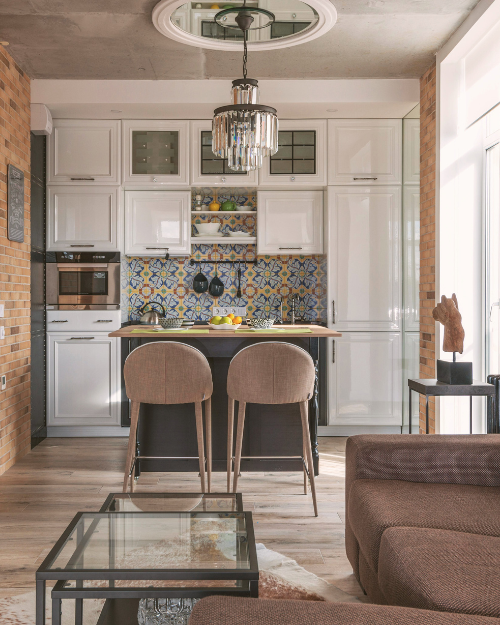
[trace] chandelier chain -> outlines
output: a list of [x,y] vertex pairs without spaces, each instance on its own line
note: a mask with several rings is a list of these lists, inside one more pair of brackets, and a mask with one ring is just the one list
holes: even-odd
[[248,56],[247,49],[247,35],[248,31],[244,30],[244,43],[243,64],[243,78],[246,79],[247,77],[247,60]]

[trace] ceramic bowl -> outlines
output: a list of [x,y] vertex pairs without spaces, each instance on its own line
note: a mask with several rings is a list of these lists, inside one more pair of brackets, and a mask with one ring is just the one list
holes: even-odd
[[269,318],[263,318],[247,319],[246,324],[255,330],[270,329],[274,325],[275,321],[274,316]]
[[191,320],[183,320],[182,325],[182,327],[192,327],[195,325],[195,321]]
[[206,235],[213,235],[218,233],[221,225],[218,221],[213,223],[204,223],[194,224],[199,234]]
[[162,328],[167,329],[174,329],[181,328],[183,324],[183,319],[181,318],[161,318],[160,321]]
[[215,330],[234,330],[240,327],[241,324],[236,324],[238,325],[232,324],[208,324],[210,328],[214,329]]
[[237,205],[236,207],[236,211],[240,211],[243,212],[243,211],[247,212],[252,209],[245,205]]

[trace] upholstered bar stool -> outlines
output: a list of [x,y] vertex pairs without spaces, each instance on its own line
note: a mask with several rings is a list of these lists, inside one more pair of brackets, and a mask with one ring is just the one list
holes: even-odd
[[238,478],[240,470],[246,403],[269,404],[286,404],[299,403],[302,426],[303,446],[303,456],[297,456],[304,463],[304,490],[307,494],[306,473],[306,458],[307,460],[307,472],[310,482],[315,516],[318,516],[313,464],[308,419],[308,400],[312,397],[315,380],[315,368],[311,356],[303,349],[291,344],[280,342],[265,342],[242,349],[231,361],[228,373],[227,390],[229,399],[228,410],[228,430],[227,487],[229,493],[232,460],[234,417],[234,401],[239,402],[234,463],[233,492],[237,490]]
[[[207,360],[201,352],[192,346],[175,342],[155,342],[140,346],[131,352],[124,365],[124,376],[127,395],[131,402],[131,422],[123,488],[123,492],[127,492],[127,484],[130,477],[130,488],[133,492],[136,461],[142,458],[135,453],[138,422],[141,403],[172,405],[177,404],[194,403],[196,423],[201,490],[205,493],[205,461],[207,465],[208,479],[208,493],[211,489],[211,399],[213,388],[211,369]],[[202,408],[202,401],[205,401],[207,459],[205,455]],[[158,459],[174,459],[169,457],[158,457]]]

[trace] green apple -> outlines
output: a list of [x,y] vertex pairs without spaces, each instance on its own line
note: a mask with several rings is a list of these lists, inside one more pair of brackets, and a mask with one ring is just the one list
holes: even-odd
[[214,325],[217,325],[221,323],[222,322],[222,318],[219,316],[215,316],[211,319],[210,323]]
[[220,322],[220,324],[227,324],[232,325],[232,321],[231,318],[227,317],[223,317]]

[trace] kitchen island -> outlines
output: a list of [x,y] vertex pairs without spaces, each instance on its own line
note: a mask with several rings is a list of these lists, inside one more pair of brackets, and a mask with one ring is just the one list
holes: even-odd
[[[275,326],[276,332],[246,330],[244,326],[236,331],[214,330],[205,325],[198,325],[187,331],[166,331],[156,332],[147,326],[126,326],[108,335],[122,339],[122,370],[126,358],[133,349],[153,341],[177,341],[196,347],[207,357],[213,375],[212,417],[213,471],[226,471],[227,427],[228,399],[226,389],[227,373],[231,359],[242,349],[256,343],[282,341],[296,345],[308,351],[316,365],[316,380],[315,391],[310,401],[309,422],[315,473],[319,473],[319,459],[317,441],[317,428],[320,414],[326,413],[326,377],[323,373],[326,354],[326,338],[339,338],[341,333],[316,325]],[[138,456],[172,456],[180,459],[162,460],[143,460],[138,468],[140,472],[198,471],[198,460],[183,460],[186,456],[197,457],[197,442],[193,404],[166,405],[142,404],[137,437]],[[271,405],[249,404],[247,408],[243,444],[243,456],[283,456],[282,459],[250,459],[242,461],[241,471],[302,471],[302,461],[284,457],[302,455],[302,435],[299,405]],[[129,406],[123,382],[122,409],[122,425],[130,424]]]

